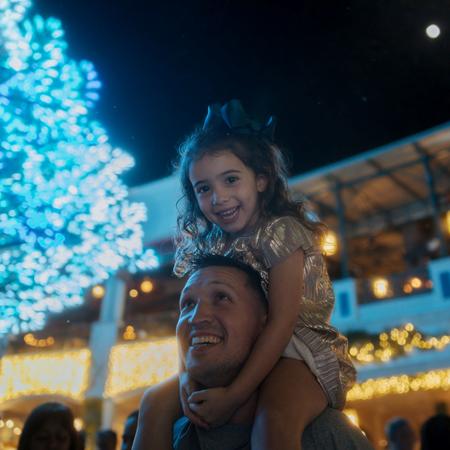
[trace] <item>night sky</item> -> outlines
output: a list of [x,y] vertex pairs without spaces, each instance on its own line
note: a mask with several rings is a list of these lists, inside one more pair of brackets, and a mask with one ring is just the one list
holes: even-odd
[[[277,141],[285,147],[292,163],[290,172],[297,174],[344,158],[443,123],[450,119],[450,8],[447,0],[326,1],[318,0],[285,2],[281,1],[209,0],[200,1],[106,0],[34,0],[35,10],[45,17],[52,16],[62,19],[71,57],[93,61],[103,82],[97,117],[108,130],[112,143],[126,150],[135,157],[136,166],[122,178],[132,187],[170,174],[176,144],[203,119],[208,104],[238,97],[252,114],[262,119],[272,113],[278,117]],[[425,28],[432,23],[438,24],[442,33],[435,41],[426,36]]]

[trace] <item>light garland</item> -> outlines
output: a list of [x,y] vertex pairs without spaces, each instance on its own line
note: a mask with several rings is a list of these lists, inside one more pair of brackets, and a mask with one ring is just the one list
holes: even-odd
[[38,339],[31,333],[29,333],[24,336],[24,342],[28,345],[34,347],[48,347],[54,345],[55,341],[55,339],[51,336],[48,337],[44,339]]
[[101,84],[91,62],[73,60],[67,54],[67,46],[60,20],[53,18],[45,19],[38,15],[30,15],[31,2],[26,0],[1,0],[0,5],[0,301],[0,333],[20,333],[42,328],[48,312],[61,312],[65,307],[79,305],[89,287],[102,282],[121,267],[132,271],[150,269],[158,265],[155,254],[150,250],[143,253],[142,239],[143,235],[142,224],[147,218],[144,204],[128,202],[127,189],[118,176],[134,165],[133,159],[120,149],[111,147],[107,133],[95,119],[95,108]]
[[370,379],[356,385],[351,388],[347,395],[347,401],[369,400],[391,394],[405,394],[411,392],[436,390],[441,389],[447,390],[450,389],[450,368],[443,370],[434,370],[414,375],[403,375],[374,379]]
[[77,400],[81,400],[88,386],[91,352],[86,349],[74,351],[50,352],[43,354],[31,354],[8,356],[3,357],[0,361],[0,403],[25,396],[49,394],[66,396]]
[[150,386],[162,381],[174,374],[178,372],[177,344],[175,336],[158,340],[128,344],[122,344],[114,346],[111,350],[110,356],[108,376],[104,395],[107,397],[114,397],[119,394]]
[[409,323],[402,327],[394,328],[388,332],[380,333],[374,341],[369,341],[359,344],[354,344],[350,346],[349,353],[356,363],[363,364],[378,362],[382,363],[387,362],[396,357],[404,356],[415,349],[424,350],[441,350],[450,344],[450,335],[444,335],[437,337],[431,337],[425,338],[420,332],[416,330],[413,324]]

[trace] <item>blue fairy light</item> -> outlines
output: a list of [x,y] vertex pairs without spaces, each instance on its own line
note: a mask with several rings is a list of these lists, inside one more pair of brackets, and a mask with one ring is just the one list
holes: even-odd
[[68,55],[60,20],[30,14],[31,0],[2,0],[0,4],[0,287],[0,333],[18,333],[44,327],[47,313],[60,311],[82,303],[85,288],[102,282],[120,268],[136,271],[157,267],[158,261],[152,249],[144,251],[142,223],[147,219],[144,205],[130,202],[126,188],[119,176],[133,165],[133,159],[120,149],[111,146],[106,130],[93,118],[101,84],[92,62],[74,61]]

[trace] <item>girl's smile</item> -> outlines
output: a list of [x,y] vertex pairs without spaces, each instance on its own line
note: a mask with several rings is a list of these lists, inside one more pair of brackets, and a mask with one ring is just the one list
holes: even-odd
[[224,150],[213,154],[206,154],[200,159],[190,164],[189,177],[200,209],[208,221],[214,223],[226,232],[232,234],[243,234],[250,231],[259,218],[259,194],[267,188],[267,178],[261,175],[257,175],[229,150]]

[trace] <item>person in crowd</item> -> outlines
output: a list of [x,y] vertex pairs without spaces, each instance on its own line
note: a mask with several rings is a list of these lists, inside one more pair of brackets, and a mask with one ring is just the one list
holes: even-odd
[[421,427],[421,450],[446,450],[450,449],[450,416],[443,413],[439,413],[428,419]]
[[125,422],[124,429],[122,435],[122,441],[121,450],[131,450],[136,433],[137,428],[139,411],[136,410],[129,414]]
[[[227,385],[200,391],[181,365],[178,379],[173,379],[171,389],[179,392],[183,413],[199,426],[216,426],[227,421],[249,396],[259,388],[259,397],[252,435],[252,447],[260,450],[278,448],[287,450],[300,448],[301,436],[305,427],[329,405],[341,410],[345,403],[346,392],[355,380],[355,370],[347,352],[347,340],[328,323],[334,303],[334,294],[320,247],[324,226],[311,216],[303,201],[292,201],[288,192],[285,165],[281,150],[273,141],[274,119],[263,126],[247,116],[239,101],[233,100],[223,106],[211,105],[202,128],[196,131],[181,145],[178,165],[185,202],[178,219],[179,238],[174,271],[180,277],[190,273],[192,257],[205,252],[232,256],[248,263],[261,274],[270,305],[267,325],[255,344],[247,361],[235,378]],[[170,448],[171,424],[181,414],[179,400],[173,395],[173,404],[155,407],[151,448],[165,450]],[[202,343],[206,338],[199,337],[194,342]],[[159,395],[155,389],[155,404]],[[168,414],[161,414],[162,407]]]
[[74,419],[73,414],[70,408],[60,403],[54,402],[49,402],[40,405],[33,409],[26,419],[19,439],[18,450],[78,450],[78,436],[74,426]]
[[[255,343],[267,325],[268,317],[268,306],[266,295],[261,286],[259,273],[241,262],[221,255],[205,255],[193,261],[193,269],[180,296],[179,304],[180,312],[176,330],[180,359],[189,376],[196,382],[201,390],[228,385],[237,375],[244,365]],[[185,416],[177,420],[174,427],[172,446],[176,450],[249,450],[251,433],[254,416],[257,410],[258,394],[256,389],[237,409],[224,425],[207,429],[196,425]],[[336,409],[327,408],[305,429],[302,440],[304,450],[368,450],[373,448],[358,428],[351,424],[344,414]],[[170,380],[157,387],[149,388],[143,398],[139,414],[139,422],[133,450],[151,449],[149,431],[152,427],[155,403],[154,390],[166,395],[168,405],[177,397]],[[161,396],[156,404],[165,406]],[[281,391],[283,379],[279,380]]]
[[105,429],[103,430],[99,430],[96,434],[96,450],[116,450],[117,442],[117,433],[110,429]]
[[386,425],[385,429],[385,433],[388,444],[388,450],[413,450],[416,440],[416,436],[409,422],[405,418],[399,417],[395,417],[389,421]]

